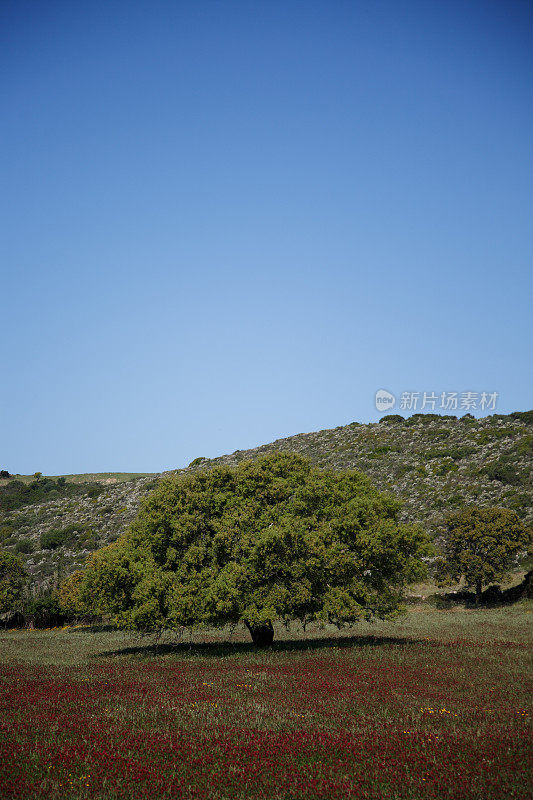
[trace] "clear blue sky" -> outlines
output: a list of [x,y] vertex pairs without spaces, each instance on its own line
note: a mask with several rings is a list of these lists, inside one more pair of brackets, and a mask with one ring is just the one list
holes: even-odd
[[160,471],[300,432],[380,419],[373,400],[376,390],[499,392],[497,412],[532,408],[531,332],[533,209],[533,5],[527,0],[443,0],[261,1],[3,0],[0,6],[1,158],[1,230],[2,386],[0,398],[0,466],[14,472]]

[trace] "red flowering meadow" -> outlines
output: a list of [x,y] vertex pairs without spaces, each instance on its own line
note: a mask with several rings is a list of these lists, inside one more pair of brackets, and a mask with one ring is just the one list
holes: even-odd
[[35,663],[35,658],[21,658],[33,642],[41,648],[60,648],[68,636],[70,663],[78,640],[85,649],[90,632],[11,632],[0,635],[10,655],[0,666],[0,793],[3,798],[314,798],[482,800],[531,797],[530,713],[527,704],[527,643],[505,638],[482,639],[484,626],[477,615],[478,637],[438,638],[428,629],[425,637],[400,635],[387,638],[356,636],[334,642],[314,642],[311,650],[280,643],[271,653],[255,653],[251,647],[187,649],[155,651],[142,642],[135,653],[124,649],[105,656],[83,651],[78,664]]

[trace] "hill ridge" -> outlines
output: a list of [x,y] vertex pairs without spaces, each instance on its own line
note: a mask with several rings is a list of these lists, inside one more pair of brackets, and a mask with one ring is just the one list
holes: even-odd
[[[465,504],[498,505],[514,509],[530,525],[533,521],[532,494],[533,432],[531,412],[517,412],[513,415],[493,415],[476,419],[468,415],[460,418],[422,413],[405,419],[394,414],[375,423],[352,423],[334,428],[292,435],[269,443],[212,458],[197,458],[187,467],[145,477],[136,477],[120,482],[95,485],[95,472],[90,483],[79,483],[74,496],[56,497],[9,511],[0,511],[0,547],[22,553],[36,587],[49,585],[80,567],[90,552],[115,540],[135,518],[141,501],[160,478],[170,474],[185,474],[223,465],[231,466],[276,450],[294,452],[307,456],[320,466],[338,469],[359,469],[367,474],[379,489],[395,493],[403,502],[402,520],[421,523],[438,539],[446,513]],[[42,547],[41,538],[55,531],[63,532],[65,541],[52,549]],[[0,487],[0,501],[5,487]]]

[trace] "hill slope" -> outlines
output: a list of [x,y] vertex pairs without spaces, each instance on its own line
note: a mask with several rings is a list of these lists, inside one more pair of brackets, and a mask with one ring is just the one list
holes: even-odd
[[[380,489],[396,493],[404,502],[403,519],[422,523],[436,537],[448,512],[464,504],[498,505],[514,509],[529,523],[533,523],[532,492],[533,432],[531,411],[507,416],[498,415],[477,419],[467,416],[460,419],[420,413],[407,419],[392,416],[374,424],[352,424],[318,432],[295,435],[255,448],[212,459],[197,459],[182,472],[202,470],[221,464],[231,465],[276,450],[296,452],[307,456],[320,465],[339,469],[356,468],[366,473]],[[36,587],[50,584],[80,567],[91,551],[114,540],[134,519],[141,501],[159,477],[140,477],[110,484],[107,478],[91,475],[85,484],[82,476],[76,476],[76,494],[62,496],[63,488],[52,486],[55,496],[7,510],[4,494],[8,484],[0,489],[2,548],[23,553]],[[55,547],[42,548],[42,536],[44,543]]]

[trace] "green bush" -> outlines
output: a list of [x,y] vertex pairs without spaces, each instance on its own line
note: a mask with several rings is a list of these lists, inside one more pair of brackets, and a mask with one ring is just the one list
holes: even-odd
[[105,491],[103,487],[100,485],[96,485],[90,487],[87,492],[87,496],[92,499],[96,499],[97,498]]
[[17,553],[28,554],[34,552],[34,545],[32,541],[28,539],[20,539],[15,546],[15,550]]
[[89,528],[84,532],[83,532],[76,542],[77,548],[82,549],[95,550],[98,544],[98,538],[96,534]]
[[406,422],[409,426],[422,423],[423,424],[428,424],[435,421],[440,420],[443,418],[442,416],[437,414],[431,413],[415,413],[406,419]]
[[66,543],[68,539],[61,530],[51,530],[41,534],[40,543],[41,549],[56,549]]
[[427,424],[438,421],[449,420],[457,420],[457,417],[452,415],[442,415],[434,413],[415,413],[406,419],[407,425],[423,424]]
[[83,485],[61,483],[50,478],[41,477],[26,484],[18,480],[13,480],[0,487],[0,507],[6,511],[15,510],[25,505],[36,504],[61,497],[78,495],[85,491]]
[[455,462],[450,458],[446,458],[439,464],[437,464],[432,468],[433,474],[440,478],[443,478],[451,472],[456,472],[459,468]]
[[71,611],[63,608],[60,602],[59,593],[55,590],[51,591],[49,590],[25,602],[22,609],[24,614],[32,617],[36,627],[45,627],[61,625],[70,620],[74,619],[75,614]]
[[405,418],[398,414],[389,414],[391,415],[386,415],[379,420],[380,423],[386,422],[387,423],[401,423],[405,422]]
[[410,464],[401,464],[396,468],[395,473],[395,479],[399,479],[410,472],[411,472],[416,468]]
[[482,445],[491,443],[497,440],[510,437],[516,434],[512,430],[507,427],[503,428],[496,427],[492,427],[479,432],[474,435],[478,443]]
[[509,416],[513,419],[521,421],[527,424],[533,424],[533,410],[522,412],[512,412]]
[[40,540],[42,549],[56,549],[61,546],[75,543],[84,547],[84,542],[92,541],[96,538],[89,525],[81,523],[73,523],[60,529],[53,529],[42,534]]
[[518,486],[527,483],[527,475],[517,470],[515,459],[512,455],[507,455],[483,467],[479,471],[480,475],[485,475],[491,480],[497,480],[504,484]]
[[451,430],[444,428],[439,428],[435,430],[429,430],[425,432],[424,437],[429,441],[439,441],[449,438],[451,434]]
[[389,452],[397,452],[401,449],[397,446],[391,445],[387,445],[383,444],[377,446],[371,451],[367,454],[367,458],[373,459],[378,458],[385,454]]
[[459,493],[455,494],[453,494],[448,498],[448,502],[450,506],[452,506],[459,505],[464,503],[465,499],[463,495]]
[[0,526],[0,543],[10,538],[14,532],[14,528],[9,522]]
[[79,529],[80,526],[69,526],[63,529],[52,529],[42,534],[40,540],[41,549],[56,549],[72,541],[74,531]]
[[469,456],[476,452],[476,447],[467,445],[461,446],[454,446],[443,448],[434,448],[426,451],[425,456],[427,459],[446,458],[450,458],[455,461],[460,460]]
[[530,458],[533,457],[533,435],[528,435],[521,438],[515,447],[514,450],[518,456],[525,456]]
[[531,506],[531,497],[528,493],[512,491],[504,495],[505,501],[505,505],[509,508],[515,511],[522,518],[526,516]]

